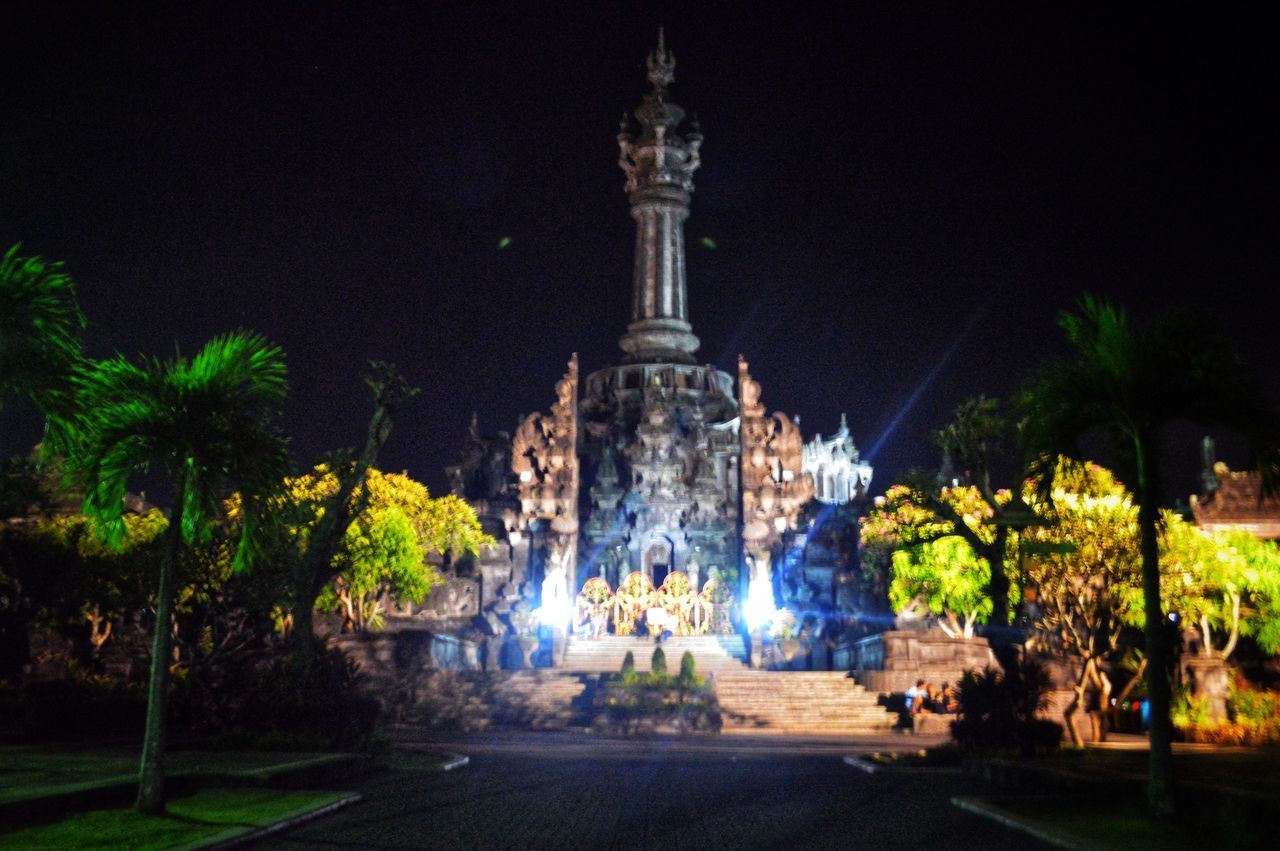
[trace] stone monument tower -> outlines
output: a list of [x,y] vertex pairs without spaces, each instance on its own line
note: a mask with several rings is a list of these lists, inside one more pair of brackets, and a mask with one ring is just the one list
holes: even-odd
[[624,115],[618,138],[621,165],[636,231],[630,323],[619,342],[624,353],[623,364],[594,372],[586,378],[581,411],[584,426],[583,469],[595,481],[586,495],[579,560],[579,582],[598,575],[615,587],[631,571],[643,572],[656,586],[672,571],[685,572],[697,586],[714,568],[731,579],[737,567],[737,408],[731,375],[695,361],[699,340],[693,333],[688,312],[683,224],[687,217],[702,138],[695,120],[685,123],[685,111],[669,96],[676,61],[659,36],[658,47],[646,59],[650,89],[632,116]]
[[[599,618],[625,634],[642,612],[656,606],[704,613],[681,621],[683,629],[723,631],[768,620],[777,604],[797,603],[801,612],[836,603],[841,566],[807,545],[816,523],[804,513],[815,497],[835,506],[863,496],[872,470],[859,459],[844,424],[834,440],[805,447],[796,418],[765,409],[761,388],[740,356],[737,376],[696,360],[700,342],[693,332],[688,309],[684,234],[703,138],[697,125],[670,96],[676,61],[659,34],[658,46],[646,59],[649,90],[632,114],[624,114],[617,141],[635,235],[630,320],[620,340],[621,362],[580,377],[576,354],[558,385],[551,411],[523,417],[510,443],[510,476],[487,474],[489,453],[478,436],[451,473],[457,492],[480,501],[506,536],[502,549],[485,567],[504,601],[514,593],[540,598],[543,618],[554,618],[557,627],[571,618],[565,603],[588,604]],[[583,611],[576,608],[571,616],[581,626]]]

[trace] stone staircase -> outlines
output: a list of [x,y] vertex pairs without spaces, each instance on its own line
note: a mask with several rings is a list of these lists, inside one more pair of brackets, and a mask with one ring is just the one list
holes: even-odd
[[877,695],[868,692],[844,671],[787,671],[723,670],[715,674],[715,688],[723,719],[722,733],[728,735],[790,735],[845,736],[886,733],[898,722],[898,715],[877,704]]
[[[564,661],[559,670],[581,673],[618,673],[627,652],[633,652],[636,671],[649,672],[653,652],[656,647],[652,638],[610,635],[592,639],[575,636],[568,638]],[[694,655],[696,673],[701,676],[727,671],[746,671],[748,655],[742,636],[736,634],[712,636],[673,636],[661,645],[667,660],[668,671],[673,674],[678,673],[682,654],[687,651]]]

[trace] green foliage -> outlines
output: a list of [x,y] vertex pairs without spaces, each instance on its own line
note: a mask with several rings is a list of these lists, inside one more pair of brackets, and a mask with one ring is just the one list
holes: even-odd
[[625,655],[621,667],[621,673],[624,675],[635,673],[635,661],[633,652],[628,650]]
[[1063,314],[1059,321],[1071,347],[1068,356],[1041,369],[1027,384],[1020,405],[1022,439],[1035,460],[1033,467],[1045,490],[1050,486],[1058,456],[1078,456],[1078,444],[1086,435],[1108,441],[1115,465],[1133,485],[1138,498],[1146,613],[1147,676],[1151,711],[1149,800],[1156,815],[1168,816],[1174,813],[1170,670],[1172,649],[1162,621],[1160,557],[1156,545],[1161,430],[1170,423],[1183,419],[1232,429],[1243,436],[1259,466],[1265,490],[1272,491],[1280,474],[1280,414],[1223,336],[1208,329],[1202,315],[1186,312],[1170,314],[1145,327],[1132,326],[1123,311],[1086,295],[1077,313]]
[[934,440],[947,456],[963,470],[984,480],[989,472],[992,456],[998,452],[1009,427],[1001,412],[1001,407],[998,400],[981,396],[967,399],[956,409],[952,422],[934,434]]
[[[1252,636],[1260,649],[1269,654],[1280,652],[1280,547],[1244,531],[1211,532],[1189,523],[1174,512],[1163,512],[1160,539],[1161,595],[1164,608],[1175,615],[1185,628],[1198,630],[1204,653],[1230,658],[1240,636]],[[1133,623],[1145,623],[1145,605],[1140,593],[1133,592]]]
[[695,659],[692,653],[686,650],[681,656],[680,665],[679,682],[683,685],[690,685],[696,681]]
[[1228,707],[1232,717],[1236,722],[1259,725],[1265,723],[1280,723],[1280,692],[1269,690],[1251,688],[1244,682],[1237,680],[1232,685],[1228,702]]
[[654,651],[651,660],[651,674],[656,678],[665,678],[667,675],[667,665],[665,653],[661,647],[657,647]]
[[[348,628],[359,630],[380,626],[382,599],[419,602],[443,580],[438,570],[426,560],[429,553],[459,554],[477,552],[480,546],[493,542],[482,530],[473,508],[455,495],[432,499],[424,485],[406,476],[368,468],[363,487],[351,495],[352,509],[358,509],[333,557],[330,571],[335,574],[333,583],[326,583],[315,602],[320,609],[340,611]],[[339,492],[339,476],[327,465],[318,465],[310,474],[286,479],[276,506],[282,518],[283,545],[294,550],[286,558],[301,561],[329,501]]]
[[[991,563],[987,555],[1004,549],[1001,560],[1012,560],[1014,549],[997,536],[997,530],[990,520],[1011,498],[1009,491],[995,491],[990,503],[977,486],[949,487],[931,495],[915,484],[892,486],[862,521],[861,535],[863,572],[870,578],[876,573],[888,574],[890,603],[898,612],[920,599],[932,613],[943,617],[945,629],[956,635],[970,635],[974,624],[987,623],[994,610],[991,588]],[[1017,590],[1010,588],[1009,603],[1015,602]]]
[[611,732],[631,735],[664,732],[710,732],[718,729],[720,722],[719,709],[713,693],[695,673],[692,654],[686,652],[681,658],[681,674],[675,678],[666,671],[665,654],[658,648],[654,655],[654,671],[641,675],[634,670],[634,659],[624,661],[622,671],[605,679],[604,688],[597,696],[597,705],[600,711],[595,723]]
[[945,616],[943,627],[954,636],[970,637],[974,622],[984,623],[993,608],[987,592],[991,571],[986,560],[977,556],[967,542],[955,536],[950,536],[895,551],[892,555],[892,579],[889,589],[890,601],[896,612],[905,609],[916,599],[924,600],[931,614]]
[[137,365],[121,357],[88,365],[75,379],[79,414],[68,462],[85,490],[84,512],[95,519],[109,543],[120,543],[124,531],[121,517],[129,479],[154,464],[162,464],[179,487],[174,498],[182,502],[182,539],[188,546],[206,541],[222,509],[221,500],[233,490],[240,491],[247,507],[237,565],[244,566],[257,551],[262,496],[273,492],[286,465],[286,442],[273,428],[288,389],[282,351],[257,335],[239,332],[213,339],[192,358],[146,359]]
[[262,550],[263,507],[286,468],[286,443],[274,427],[287,391],[282,351],[255,334],[233,333],[211,340],[192,358],[146,359],[138,366],[121,357],[85,366],[74,378],[76,416],[67,437],[69,467],[84,490],[84,510],[113,547],[121,546],[125,532],[124,501],[130,477],[162,464],[172,480],[174,503],[158,578],[147,720],[137,807],[145,813],[160,813],[164,807],[163,732],[168,722],[169,667],[175,574],[186,553],[210,541],[230,490],[240,490],[243,507],[239,543],[232,561],[237,568],[246,568]]
[[1122,649],[1125,627],[1136,623],[1136,613],[1141,607],[1141,576],[1136,506],[1127,492],[1106,469],[1095,464],[1059,459],[1054,485],[1046,498],[1028,485],[1026,497],[1044,515],[1053,519],[1049,525],[1028,529],[1024,536],[1026,580],[1036,590],[1039,616],[1034,626],[1038,644],[1094,664],[1083,667],[1081,677],[1107,677],[1100,665]]
[[10,395],[25,396],[33,400],[48,415],[57,420],[71,413],[67,405],[70,376],[81,358],[81,335],[86,322],[77,303],[75,285],[59,263],[46,261],[38,256],[18,257],[19,245],[14,245],[0,259],[0,407]]

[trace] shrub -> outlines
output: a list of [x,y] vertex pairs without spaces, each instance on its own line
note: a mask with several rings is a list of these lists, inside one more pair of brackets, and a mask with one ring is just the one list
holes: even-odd
[[145,703],[146,695],[143,686],[118,683],[106,677],[89,675],[74,667],[66,679],[29,683],[18,689],[0,692],[0,732],[5,738],[14,737],[19,743],[32,740],[75,739],[97,736],[137,736],[142,730],[146,713]]
[[1242,680],[1233,683],[1228,701],[1229,721],[1216,720],[1207,714],[1207,700],[1199,700],[1182,694],[1175,703],[1174,723],[1184,741],[1224,745],[1264,745],[1280,743],[1280,693],[1251,688]]
[[306,677],[297,667],[293,654],[284,654],[274,660],[262,678],[260,688],[246,703],[236,729],[228,733],[232,741],[249,740],[284,749],[324,749],[368,751],[382,746],[378,725],[381,707],[376,699],[364,693],[362,686],[364,678],[358,671],[358,665],[337,647],[317,648],[310,677]]
[[631,673],[635,673],[635,660],[633,652],[628,650],[625,655],[621,667],[621,673],[625,675]]
[[688,686],[693,685],[696,681],[695,660],[691,652],[686,650],[681,656],[680,665],[679,682],[684,686]]
[[667,677],[667,666],[665,653],[660,646],[654,650],[651,661],[651,674],[656,679]]
[[981,752],[1004,750],[1018,750],[1027,755],[1051,751],[1058,747],[1063,731],[1061,724],[1035,717],[1036,713],[1045,706],[1050,681],[1046,669],[1034,660],[1024,660],[1008,675],[989,667],[981,671],[967,671],[962,677],[959,687],[960,718],[951,723],[952,736],[962,750]]
[[1233,720],[1241,724],[1261,724],[1280,719],[1280,692],[1251,688],[1246,684],[1241,682],[1232,684],[1228,705]]

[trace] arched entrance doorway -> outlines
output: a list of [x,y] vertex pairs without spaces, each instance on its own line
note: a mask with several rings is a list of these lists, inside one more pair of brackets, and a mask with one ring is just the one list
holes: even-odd
[[655,587],[660,587],[665,580],[668,573],[674,569],[673,560],[673,546],[669,539],[663,538],[654,538],[645,549],[642,561],[642,570],[648,576]]

